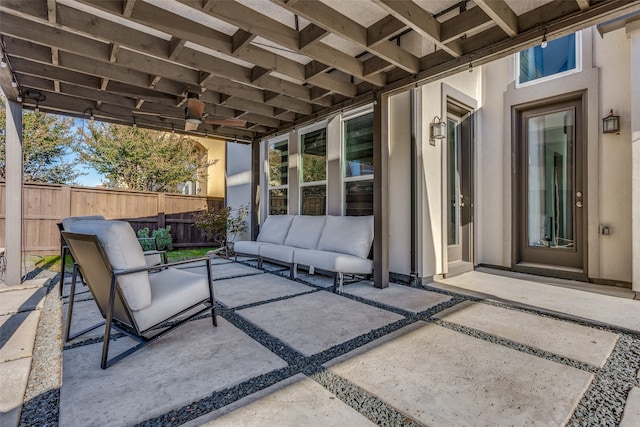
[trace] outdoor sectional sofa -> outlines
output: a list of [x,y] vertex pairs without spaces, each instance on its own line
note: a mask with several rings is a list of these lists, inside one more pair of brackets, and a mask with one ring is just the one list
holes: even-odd
[[236,255],[256,257],[261,268],[264,259],[289,266],[291,279],[295,279],[298,266],[306,266],[312,274],[315,269],[335,273],[333,284],[341,290],[344,274],[357,274],[370,275],[373,271],[373,261],[368,258],[373,240],[374,230],[373,216],[319,216],[297,215],[270,215],[262,225],[256,241],[239,241],[234,244]]

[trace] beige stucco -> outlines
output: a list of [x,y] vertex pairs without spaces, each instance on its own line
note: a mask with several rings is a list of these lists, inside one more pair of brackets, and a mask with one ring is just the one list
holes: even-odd
[[198,142],[207,149],[207,156],[209,161],[215,161],[215,163],[208,167],[207,178],[205,185],[201,184],[204,193],[209,197],[224,198],[226,185],[225,183],[226,163],[226,143],[224,140],[208,138],[198,138]]

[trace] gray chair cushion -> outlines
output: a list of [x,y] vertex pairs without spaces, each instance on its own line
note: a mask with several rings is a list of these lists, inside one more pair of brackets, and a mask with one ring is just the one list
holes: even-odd
[[105,220],[105,217],[101,215],[92,215],[90,216],[77,216],[67,217],[63,219],[62,218],[62,223],[63,229],[67,231],[71,231],[70,226],[75,222],[83,220]]
[[278,245],[270,244],[265,244],[260,247],[259,254],[262,257],[268,259],[275,260],[287,263],[293,263],[294,256],[294,252],[296,248],[289,246]]
[[317,248],[319,250],[349,254],[363,258],[367,258],[373,241],[374,227],[373,216],[328,216]]
[[283,244],[287,235],[288,231],[293,219],[293,215],[270,215],[260,227],[260,231],[256,241],[277,244]]
[[284,243],[286,246],[290,246],[307,249],[316,249],[324,226],[326,217],[324,216],[299,215],[294,218]]
[[[71,223],[69,231],[77,233],[96,235],[102,246],[113,271],[135,268],[146,268],[147,264],[141,247],[134,231],[128,222],[120,221],[91,220],[81,220]],[[119,277],[118,282],[124,298],[131,310],[140,310],[151,305],[151,291],[147,272],[140,272]]]
[[247,255],[258,256],[259,254],[259,250],[260,246],[267,243],[262,243],[255,241],[238,241],[234,243],[234,252]]
[[342,253],[313,250],[297,249],[294,254],[294,262],[301,265],[312,266],[318,269],[335,272],[358,274],[371,274],[373,271],[373,261],[368,259]]
[[206,275],[173,268],[166,269],[149,275],[151,294],[151,304],[142,310],[131,311],[140,331],[144,331],[178,313],[209,298],[209,283]]

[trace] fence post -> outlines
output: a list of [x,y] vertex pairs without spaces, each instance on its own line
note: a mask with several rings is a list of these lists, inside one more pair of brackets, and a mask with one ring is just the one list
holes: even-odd
[[157,205],[158,219],[157,217],[158,224],[158,228],[164,228],[165,226],[165,194],[163,193],[157,193]]

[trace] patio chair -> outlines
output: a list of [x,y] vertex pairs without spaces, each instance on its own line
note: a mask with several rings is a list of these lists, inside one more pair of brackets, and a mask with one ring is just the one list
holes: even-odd
[[[126,221],[78,221],[71,226],[71,231],[63,231],[63,235],[71,253],[105,321],[101,368],[105,369],[125,357],[153,342],[178,327],[211,309],[213,326],[217,326],[210,258],[203,258],[164,265],[162,269],[147,266],[135,233]],[[136,340],[138,344],[109,359],[108,353],[112,328]],[[206,262],[206,276],[174,267],[193,262]],[[66,332],[70,329],[71,316],[67,317]]]
[[[152,250],[144,251],[145,259],[147,266],[156,266],[168,263],[167,262],[167,258],[166,251],[160,251],[155,248],[155,239],[151,238],[138,238],[139,241],[146,240],[153,240],[154,249]],[[101,215],[92,215],[90,216],[79,216],[67,217],[62,220],[62,222],[57,224],[60,233],[66,230],[68,231],[70,226],[77,221],[88,220],[105,220],[105,217]],[[66,256],[70,254],[64,238],[61,233],[61,263],[62,261],[59,293],[59,297],[62,299],[63,295],[66,261]],[[72,262],[75,262],[72,256]]]

